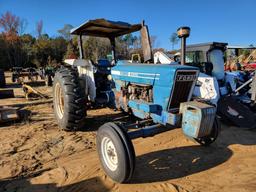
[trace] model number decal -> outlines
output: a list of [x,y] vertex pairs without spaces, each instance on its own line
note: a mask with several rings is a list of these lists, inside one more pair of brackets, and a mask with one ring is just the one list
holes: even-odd
[[111,73],[113,75],[117,75],[123,77],[121,76],[126,77],[130,77],[139,78],[146,79],[159,80],[160,76],[160,74],[149,73],[135,72],[130,72],[120,71],[112,70]]
[[192,81],[196,80],[196,75],[177,75],[176,80],[179,81]]

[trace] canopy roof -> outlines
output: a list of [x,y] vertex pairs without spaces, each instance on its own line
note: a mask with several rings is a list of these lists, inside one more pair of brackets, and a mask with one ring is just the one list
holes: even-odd
[[227,45],[228,45],[227,43],[217,42],[207,42],[209,43],[204,43],[194,44],[188,45],[186,46],[186,50],[187,52],[194,51],[206,51],[206,52],[212,49],[218,49],[225,50]]
[[226,49],[255,49],[256,47],[252,46],[241,46],[231,45],[226,47],[228,48]]
[[78,27],[71,30],[71,34],[74,35],[85,35],[89,36],[106,37],[111,38],[120,36],[126,34],[141,30],[142,25],[141,24],[137,24],[131,25],[131,24],[119,21],[115,22],[116,21],[111,21],[103,19],[96,19],[94,20],[90,20],[84,23]]

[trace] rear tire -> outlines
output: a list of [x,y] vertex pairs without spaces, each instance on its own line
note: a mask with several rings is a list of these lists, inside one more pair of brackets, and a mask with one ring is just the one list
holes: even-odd
[[135,166],[135,154],[133,146],[131,141],[127,133],[121,128],[117,125],[113,123],[106,123],[100,127],[97,133],[97,139],[96,137],[97,145],[97,150],[102,167],[105,172],[110,178],[119,183],[127,183],[131,178],[133,174]]
[[56,72],[54,79],[53,88],[53,95],[54,113],[60,128],[67,131],[72,131],[82,129],[84,125],[86,114],[86,101],[85,92],[82,88],[80,84],[78,75],[77,71],[73,69],[63,68]]

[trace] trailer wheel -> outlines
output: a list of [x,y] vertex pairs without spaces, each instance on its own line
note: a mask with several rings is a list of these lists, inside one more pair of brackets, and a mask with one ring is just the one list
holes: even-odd
[[126,132],[115,123],[106,123],[100,127],[97,133],[97,149],[100,161],[104,171],[110,178],[117,182],[122,183],[126,183],[129,181],[133,174],[135,166],[135,154],[133,146],[131,141]]
[[200,145],[204,146],[208,146],[216,140],[220,132],[220,124],[217,118],[215,118],[211,134],[208,136],[203,138],[195,139]]
[[78,73],[74,69],[70,69],[64,68],[57,71],[54,79],[53,90],[53,95],[54,113],[60,128],[67,131],[72,131],[83,128],[86,115],[86,105],[85,92],[82,88],[79,81]]
[[46,75],[45,81],[45,85],[48,86],[52,86],[53,83],[52,78],[50,75]]
[[6,86],[6,82],[4,72],[4,70],[0,69],[0,87],[5,87]]
[[11,78],[13,83],[15,82],[15,78],[13,74],[12,74]]

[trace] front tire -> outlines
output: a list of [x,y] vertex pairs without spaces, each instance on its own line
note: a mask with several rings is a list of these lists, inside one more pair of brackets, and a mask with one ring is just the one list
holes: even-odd
[[97,133],[97,149],[100,161],[104,171],[110,178],[119,183],[127,183],[131,178],[133,174],[135,166],[135,154],[133,146],[131,141],[126,132],[121,128],[117,125],[113,123],[106,123],[100,127]]
[[82,129],[84,125],[86,114],[86,103],[85,92],[82,88],[79,81],[78,72],[73,69],[63,68],[56,72],[54,79],[53,90],[53,95],[54,113],[60,128],[67,131],[72,131]]

